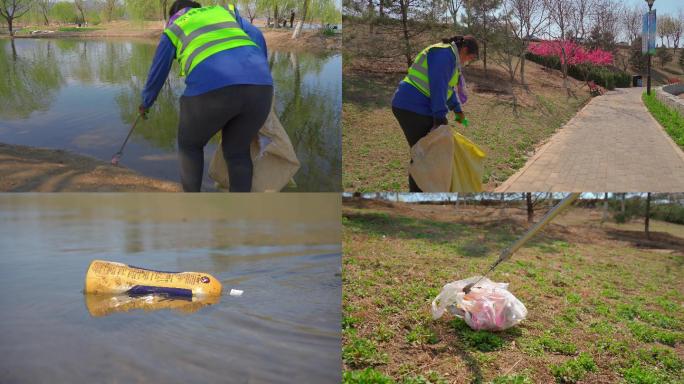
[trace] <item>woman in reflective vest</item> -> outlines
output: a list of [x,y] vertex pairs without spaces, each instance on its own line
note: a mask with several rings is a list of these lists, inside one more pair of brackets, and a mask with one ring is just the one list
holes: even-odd
[[145,116],[157,97],[170,71],[174,59],[178,61],[181,76],[185,76],[186,89],[180,100],[180,119],[178,131],[178,140],[181,184],[185,192],[197,192],[201,190],[204,166],[204,147],[217,132],[221,131],[223,152],[228,168],[231,192],[251,192],[253,168],[250,152],[250,144],[266,120],[271,108],[273,92],[273,83],[267,59],[267,47],[260,31],[240,16],[234,5],[227,8],[219,6],[202,7],[199,3],[187,0],[176,0],[170,8],[170,19],[161,37],[142,97],[139,113]]
[[[462,66],[477,58],[479,48],[476,40],[470,36],[456,36],[448,39],[443,39],[442,43],[432,45],[427,47],[417,55],[406,76],[401,82],[396,91],[392,103],[392,110],[404,133],[409,146],[412,147],[433,129],[448,123],[447,114],[449,110],[453,110],[456,114],[458,122],[465,118],[460,105],[466,100],[465,86],[461,72]],[[411,192],[422,192],[413,179],[409,175],[409,187]]]

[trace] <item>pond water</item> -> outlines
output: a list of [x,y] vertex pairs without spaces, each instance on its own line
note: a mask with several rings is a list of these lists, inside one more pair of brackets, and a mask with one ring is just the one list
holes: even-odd
[[[0,383],[66,382],[263,383],[341,383],[341,292],[340,197],[332,194],[243,195],[229,199],[217,194],[202,198],[179,194],[0,194],[0,305]],[[223,283],[224,295],[192,310],[162,305],[158,308],[99,311],[103,306],[82,293],[86,270],[92,259],[110,260],[157,270],[208,272]],[[239,298],[226,295],[232,288],[245,291]]]
[[[65,150],[94,157],[109,162],[123,141],[136,116],[140,98],[156,48],[155,41],[52,39],[16,39],[13,47],[8,39],[0,39],[0,73],[4,74],[0,82],[0,142]],[[302,166],[295,178],[297,191],[341,191],[341,54],[317,54],[270,51],[269,61],[275,81],[276,111],[291,139]],[[139,124],[125,150],[121,164],[148,176],[174,181],[179,181],[176,144],[179,105],[178,100],[185,87],[175,65],[147,120]],[[206,169],[216,147],[215,140],[205,149]],[[213,182],[205,176],[204,188],[211,189]]]

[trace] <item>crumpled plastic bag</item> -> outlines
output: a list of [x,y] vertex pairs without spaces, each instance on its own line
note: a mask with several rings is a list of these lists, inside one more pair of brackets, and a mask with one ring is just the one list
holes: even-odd
[[[293,178],[300,168],[300,163],[290,139],[275,111],[275,97],[268,118],[251,144],[250,148],[253,166],[252,192],[274,192],[282,190],[290,183],[294,184]],[[222,153],[222,146],[218,145],[209,167],[209,175],[221,188],[228,189],[230,184],[228,173],[228,168]]]
[[447,310],[457,317],[462,318],[473,330],[501,331],[514,326],[521,322],[527,316],[527,310],[523,303],[508,291],[508,283],[496,283],[484,277],[467,295],[463,290],[465,286],[478,280],[481,276],[476,276],[446,284],[440,293],[432,302],[432,314],[434,319],[440,318]]

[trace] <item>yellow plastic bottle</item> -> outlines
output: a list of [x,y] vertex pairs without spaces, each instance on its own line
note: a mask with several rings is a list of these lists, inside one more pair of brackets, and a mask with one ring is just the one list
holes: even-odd
[[210,296],[220,296],[222,291],[222,285],[215,277],[207,273],[191,272],[167,272],[151,270],[127,265],[122,263],[97,260],[93,260],[86,273],[84,293],[89,294],[124,294],[135,295],[158,294],[177,297]]

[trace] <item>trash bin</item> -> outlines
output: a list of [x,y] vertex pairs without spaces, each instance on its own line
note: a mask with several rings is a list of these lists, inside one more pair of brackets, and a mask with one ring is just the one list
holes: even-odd
[[634,75],[632,79],[632,86],[635,87],[642,87],[642,76],[640,75]]

